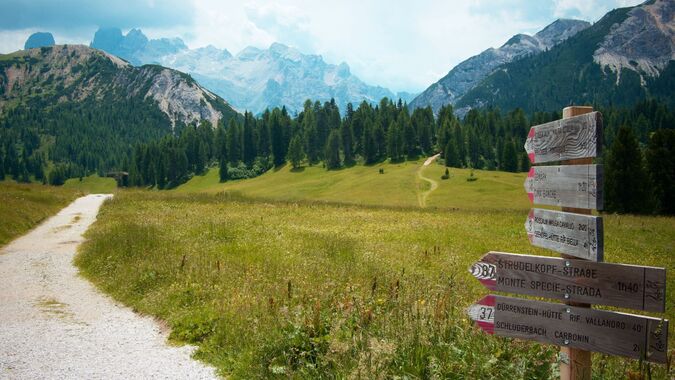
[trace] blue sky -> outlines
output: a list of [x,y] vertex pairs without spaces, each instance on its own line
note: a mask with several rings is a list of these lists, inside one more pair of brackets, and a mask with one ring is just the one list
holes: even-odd
[[490,47],[498,47],[514,34],[521,33],[533,34],[558,18],[575,18],[595,22],[610,9],[638,4],[640,0],[461,0],[447,1],[347,0],[337,1],[181,0],[61,0],[34,0],[30,1],[0,0],[0,52],[5,53],[21,49],[28,35],[36,31],[51,31],[58,43],[89,43],[98,26],[116,26],[126,30],[138,26],[150,37],[181,37],[192,48],[211,44],[235,53],[249,45],[264,48],[277,41],[297,48],[304,53],[321,54],[329,63],[347,62],[355,74],[368,83],[384,86],[396,91],[419,92],[442,77],[457,63]]

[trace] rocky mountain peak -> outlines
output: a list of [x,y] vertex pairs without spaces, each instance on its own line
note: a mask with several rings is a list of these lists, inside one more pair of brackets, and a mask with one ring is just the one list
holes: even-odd
[[26,41],[23,49],[28,49],[55,45],[55,41],[53,35],[48,32],[37,32],[30,35]]
[[645,77],[655,77],[667,66],[670,61],[675,60],[675,3],[671,0],[656,0],[647,2],[634,8],[628,13],[628,17],[620,23],[614,24],[608,34],[593,55],[594,61],[604,67],[609,69],[617,74],[617,83],[620,79],[620,73],[623,68],[638,72],[644,83]]
[[588,28],[591,24],[587,21],[571,19],[558,19],[534,35],[541,43],[544,47],[549,48],[556,45],[561,42],[574,35],[580,31]]

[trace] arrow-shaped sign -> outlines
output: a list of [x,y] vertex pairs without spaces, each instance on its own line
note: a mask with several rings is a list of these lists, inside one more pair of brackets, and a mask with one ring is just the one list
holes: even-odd
[[480,328],[493,335],[537,341],[543,343],[630,357],[658,363],[666,363],[668,355],[667,347],[668,321],[650,317],[577,307],[552,303],[492,295],[488,295],[467,309],[470,318],[476,322]]
[[601,165],[567,165],[565,166],[546,166],[532,167],[529,172],[524,185],[531,202],[537,204],[601,210],[603,206],[602,187],[602,179],[603,173]]
[[596,157],[601,153],[602,115],[598,111],[560,120],[532,127],[529,132],[524,146],[532,163],[540,163],[565,160]]
[[662,268],[620,264],[598,263],[590,261],[494,252],[489,252],[469,268],[470,273],[490,290],[564,300],[568,301],[612,306],[659,312],[665,312],[666,270]]
[[603,225],[601,217],[540,209],[531,209],[524,226],[531,244],[535,246],[549,249],[583,259],[594,261],[603,261],[604,246],[603,241]]

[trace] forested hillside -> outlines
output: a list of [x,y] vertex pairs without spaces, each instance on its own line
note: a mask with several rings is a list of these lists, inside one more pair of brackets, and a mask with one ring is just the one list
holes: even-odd
[[[556,109],[572,104],[586,104],[624,106],[631,106],[642,100],[652,98],[660,99],[670,106],[675,105],[673,90],[675,83],[675,61],[670,60],[660,71],[644,72],[640,66],[645,62],[660,61],[661,57],[651,56],[655,51],[668,55],[669,46],[648,46],[657,42],[648,39],[672,38],[655,33],[644,35],[653,25],[648,23],[638,24],[634,37],[641,38],[639,49],[647,51],[640,58],[620,57],[631,62],[629,67],[615,64],[601,65],[607,59],[596,57],[600,47],[606,45],[608,36],[634,12],[642,11],[645,6],[631,8],[621,8],[610,12],[595,24],[556,46],[548,51],[506,64],[489,76],[480,84],[468,92],[456,103],[456,107],[462,108],[492,106],[504,109],[523,108],[529,112]],[[614,49],[627,48],[622,44]],[[629,47],[633,51],[639,47]],[[630,39],[629,35],[620,38]],[[613,57],[611,63],[619,58]]]
[[[400,103],[396,104],[385,98],[375,108],[364,102],[356,110],[349,106],[343,119],[335,102],[306,102],[304,110],[293,118],[282,107],[267,111],[259,119],[247,112],[242,123],[232,119],[227,126],[220,125],[215,130],[207,124],[185,128],[180,136],[168,136],[157,142],[139,145],[135,148],[129,169],[131,185],[171,188],[187,180],[194,174],[202,174],[211,165],[219,165],[221,181],[254,177],[273,167],[289,162],[294,168],[306,165],[322,165],[328,170],[360,164],[368,165],[387,160],[394,162],[441,153],[446,166],[517,172],[529,170],[529,161],[522,146],[530,126],[561,118],[559,112],[526,114],[521,108],[505,113],[496,109],[472,110],[461,120],[455,115],[451,106],[443,107],[435,119],[430,107],[416,110],[410,115],[407,107]],[[665,199],[673,188],[675,148],[673,142],[675,115],[663,104],[647,100],[629,108],[599,108],[605,119],[605,147],[608,157],[608,170],[609,184],[620,182],[617,191],[608,195],[609,210],[636,212],[674,212]],[[628,163],[634,166],[628,174],[645,180],[630,187],[643,190],[628,196],[623,194],[623,168]],[[630,146],[629,152],[611,154],[613,150],[621,150]],[[611,157],[622,157],[621,163]]]
[[239,116],[226,102],[200,87],[187,75],[158,66],[145,66],[136,68],[117,58],[87,47],[62,45],[27,50],[0,56],[0,168],[20,181],[45,180],[48,173],[54,173],[53,183],[62,183],[67,177],[80,176],[96,171],[102,173],[127,167],[133,144],[157,140],[161,137],[181,130],[185,125],[203,120],[213,123]]

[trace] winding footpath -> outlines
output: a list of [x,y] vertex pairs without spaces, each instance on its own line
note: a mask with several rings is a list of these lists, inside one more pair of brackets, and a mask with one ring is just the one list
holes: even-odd
[[216,379],[215,369],[190,358],[194,348],[189,346],[175,347],[167,345],[166,336],[155,321],[148,317],[141,317],[128,308],[115,303],[111,298],[102,294],[79,275],[72,262],[78,246],[83,240],[82,235],[95,220],[100,206],[111,195],[90,195],[80,198],[26,235],[14,241],[0,250],[0,379]]
[[426,207],[426,201],[428,197],[432,192],[438,188],[438,182],[423,175],[424,169],[440,157],[440,153],[433,156],[427,158],[423,164],[417,171],[417,176],[419,180],[422,180],[430,183],[430,187],[429,190],[422,192],[418,192],[418,202],[421,208]]

